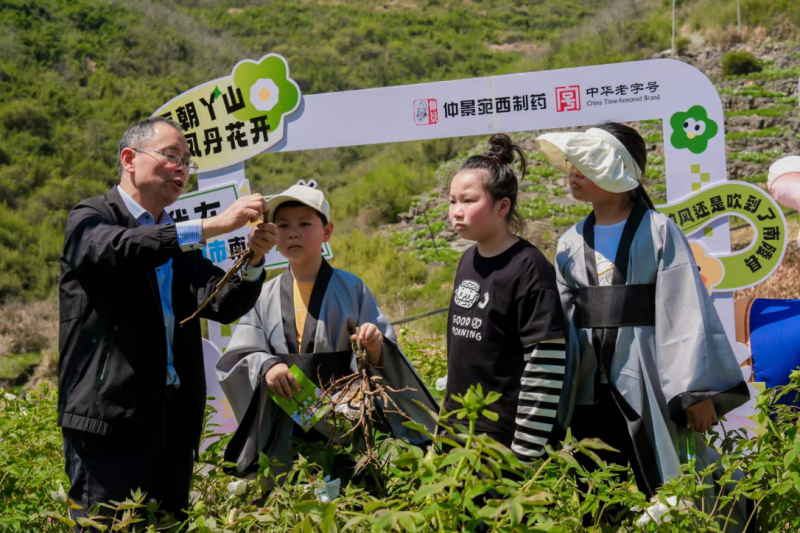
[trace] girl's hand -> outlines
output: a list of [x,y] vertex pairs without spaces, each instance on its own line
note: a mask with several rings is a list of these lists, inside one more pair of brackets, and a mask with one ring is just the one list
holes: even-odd
[[364,347],[367,352],[370,365],[375,366],[379,366],[381,361],[383,336],[379,329],[373,323],[368,323],[360,326],[358,339]]
[[285,363],[277,363],[268,370],[265,376],[266,383],[270,390],[275,394],[283,398],[290,398],[295,392],[299,393],[301,389],[294,375]]
[[704,432],[710,429],[718,420],[715,408],[712,400],[710,398],[691,406],[686,409],[687,423],[687,428],[700,432]]

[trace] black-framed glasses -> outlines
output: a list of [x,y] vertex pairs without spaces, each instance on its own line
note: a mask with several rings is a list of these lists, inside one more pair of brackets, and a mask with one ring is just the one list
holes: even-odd
[[185,166],[190,174],[196,173],[199,169],[198,165],[193,161],[189,160],[185,160],[178,156],[164,151],[158,150],[135,148],[131,148],[135,151],[144,152],[153,152],[162,155],[168,163],[174,166],[183,165]]

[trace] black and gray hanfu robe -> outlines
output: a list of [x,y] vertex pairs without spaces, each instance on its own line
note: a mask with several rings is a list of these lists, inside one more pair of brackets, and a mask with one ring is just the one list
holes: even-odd
[[703,284],[686,237],[667,216],[649,209],[641,200],[635,206],[624,228],[616,256],[612,285],[599,286],[594,247],[594,213],[568,230],[559,240],[556,258],[557,278],[566,320],[569,324],[567,351],[579,360],[576,371],[564,381],[573,387],[566,407],[593,404],[599,383],[610,383],[614,404],[625,416],[636,454],[628,460],[637,462],[646,479],[642,492],[652,495],[664,481],[679,475],[681,463],[686,463],[694,447],[697,471],[709,465],[716,452],[706,446],[702,435],[687,429],[685,409],[708,398],[713,400],[717,415],[721,417],[747,401],[749,392],[715,307]]
[[[287,458],[291,449],[295,423],[268,395],[264,374],[275,364],[286,361],[287,354],[297,354],[297,344],[291,273],[288,268],[283,274],[265,283],[256,306],[240,320],[229,346],[217,364],[217,377],[240,425],[226,452],[226,460],[237,464],[229,473],[243,477],[255,473],[259,452],[281,459]],[[357,276],[332,267],[324,260],[312,290],[302,341],[303,354],[314,354],[323,360],[328,356],[339,358],[346,353],[345,371],[356,371],[356,363],[351,351],[350,338],[356,327],[368,323],[376,324],[383,336],[381,368],[374,367],[369,371],[381,376],[395,389],[409,387],[416,390],[392,395],[392,399],[413,421],[423,424],[433,434],[436,423],[428,412],[413,401],[418,401],[434,413],[438,412],[438,406],[420,377],[398,346],[393,328],[367,287]],[[395,437],[408,439],[411,443],[422,444],[429,440],[426,436],[403,425],[406,419],[396,414],[386,413],[385,420]],[[333,428],[324,420],[313,427],[326,437],[330,437]]]

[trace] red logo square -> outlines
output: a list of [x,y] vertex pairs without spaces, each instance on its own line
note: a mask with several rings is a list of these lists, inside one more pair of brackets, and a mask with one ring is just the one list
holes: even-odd
[[581,110],[580,88],[579,84],[574,86],[556,87],[556,112],[573,111]]

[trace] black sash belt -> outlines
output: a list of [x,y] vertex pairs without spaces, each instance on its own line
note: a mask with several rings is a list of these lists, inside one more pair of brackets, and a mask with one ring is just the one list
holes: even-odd
[[[224,453],[224,461],[232,463],[238,463],[243,452],[247,457],[242,471],[235,467],[224,467],[223,470],[228,474],[239,477],[245,477],[258,469],[258,451],[266,452],[274,437],[274,428],[273,435],[262,451],[257,448],[261,426],[264,422],[261,407],[263,401],[272,401],[264,398],[267,393],[267,386],[263,375],[260,379],[247,410]],[[341,352],[306,354],[281,354],[280,356],[290,368],[295,363],[316,385],[320,386],[320,377],[324,386],[335,378],[344,376],[350,373],[349,367],[352,357],[352,352],[348,351]],[[276,407],[278,413],[283,411]]]
[[597,328],[639,326],[655,326],[655,284],[638,284],[631,285],[590,286],[578,289],[575,307],[577,325],[582,328]]

